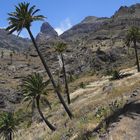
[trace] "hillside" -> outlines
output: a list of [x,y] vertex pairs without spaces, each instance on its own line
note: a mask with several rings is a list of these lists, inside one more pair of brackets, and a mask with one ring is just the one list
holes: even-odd
[[115,40],[124,38],[125,31],[127,30],[129,26],[139,26],[140,24],[140,14],[139,16],[140,10],[140,4],[136,4],[129,7],[125,6],[120,7],[110,18],[102,17],[97,17],[91,16],[87,17],[80,23],[76,25],[67,31],[62,34],[61,37],[62,38],[67,41],[73,43],[75,43],[81,40],[87,45],[92,45],[93,42],[95,46],[95,40],[99,40],[101,41],[111,39],[115,39]]
[[[85,140],[89,138],[94,139],[100,137],[100,140],[104,140],[107,137],[116,137],[116,140],[119,140],[124,137],[129,137],[128,140],[134,139],[138,137],[138,133],[134,127],[138,128],[139,124],[139,111],[131,110],[125,113],[127,114],[118,115],[119,119],[116,123],[110,124],[107,128],[107,133],[105,128],[102,125],[100,133],[94,132],[94,130],[103,119],[108,116],[106,112],[113,107],[114,111],[118,110],[114,108],[118,106],[123,109],[123,106],[129,101],[138,100],[140,97],[140,91],[139,86],[140,80],[140,74],[136,72],[136,67],[122,70],[125,74],[129,74],[131,75],[120,80],[110,81],[108,76],[102,77],[87,75],[80,77],[70,84],[72,104],[71,103],[70,108],[74,115],[74,119],[70,120],[65,113],[62,107],[57,100],[54,101],[53,95],[49,96],[51,100],[53,97],[53,104],[51,101],[54,110],[50,110],[44,106],[43,111],[49,120],[57,127],[57,131],[52,133],[46,126],[42,120],[40,120],[37,111],[36,114],[33,118],[34,120],[31,126],[27,126],[30,119],[28,116],[30,109],[26,110],[22,115],[21,111],[26,106],[23,104],[18,104],[20,105],[17,110],[17,114],[21,113],[21,116],[24,115],[24,120],[19,127],[20,128],[16,134],[15,139],[18,140],[30,139],[35,140],[33,139],[54,140]],[[80,86],[83,81],[84,83],[84,87]],[[139,103],[135,107],[139,108]],[[99,110],[101,110],[101,115],[99,111]],[[117,131],[117,137],[115,136]],[[76,90],[73,88],[77,88]],[[113,103],[117,102],[117,104]],[[109,130],[109,135],[108,133]],[[133,112],[134,111],[134,115]]]
[[3,49],[1,48],[6,49],[18,51],[23,51],[31,46],[31,43],[29,39],[25,39],[20,37],[18,37],[15,35],[8,35],[8,32],[5,31],[5,29],[0,29],[0,49]]
[[[68,106],[72,112],[74,116],[72,119],[69,118],[57,97],[53,88],[52,84],[49,83],[47,89],[44,100],[40,99],[43,103],[40,107],[45,117],[56,127],[56,131],[52,132],[46,125],[40,115],[34,103],[32,105],[23,101],[23,94],[21,90],[24,78],[33,73],[39,73],[43,78],[43,82],[48,80],[48,76],[35,49],[34,49],[31,41],[14,35],[8,35],[4,29],[0,29],[0,115],[4,112],[14,112],[14,116],[16,121],[16,132],[14,136],[14,140],[134,140],[139,140],[140,122],[140,72],[137,72],[135,53],[133,43],[129,49],[124,42],[127,30],[132,26],[140,26],[140,4],[136,4],[128,7],[124,6],[120,7],[111,17],[102,17],[88,16],[79,23],[59,36],[53,28],[48,22],[44,22],[41,27],[40,31],[36,37],[36,41],[40,51],[48,65],[56,83],[57,89],[61,92],[65,102],[67,101],[63,70],[62,69],[62,62],[60,59],[60,55],[56,52],[55,48],[58,42],[64,42],[67,44],[67,48],[63,53],[66,72],[70,94],[71,102]],[[38,90],[36,95],[31,97],[31,101],[39,97],[37,94],[43,92]],[[138,56],[140,53],[140,42],[137,42],[137,46]],[[34,90],[31,84],[31,92]],[[47,102],[47,98],[50,103],[50,107]],[[4,51],[4,55],[2,55],[3,49]],[[39,87],[38,83],[35,87]]]
[[[127,52],[127,48],[124,43],[124,40],[126,33],[130,26],[139,26],[139,14],[140,8],[139,4],[128,7],[122,7],[117,11],[115,12],[113,16],[109,18],[105,17],[101,17],[89,16],[82,21],[81,22],[62,34],[61,36],[58,36],[52,27],[47,23],[43,23],[40,33],[37,35],[36,39],[41,47],[42,52],[47,61],[50,62],[50,66],[52,71],[56,74],[56,68],[60,68],[58,64],[59,60],[58,56],[54,49],[56,42],[61,41],[66,42],[68,46],[67,50],[64,55],[66,63],[66,70],[68,75],[72,74],[77,75],[89,71],[96,71],[106,72],[106,67],[111,70],[114,66],[117,67],[123,67],[124,65],[133,66],[131,62],[133,58],[133,50],[132,52],[132,56],[128,57]],[[97,50],[100,49],[100,51]]]
[[[0,104],[1,102],[0,110],[12,110],[16,111],[15,116],[21,120],[20,125],[17,126],[18,130],[15,136],[15,140],[20,140],[29,139],[33,140],[37,139],[50,140],[85,140],[89,138],[94,139],[99,137],[102,140],[109,137],[116,137],[116,140],[120,140],[120,138],[127,137],[129,136],[130,140],[139,136],[136,134],[138,133],[134,127],[138,127],[139,123],[139,111],[134,109],[140,107],[137,101],[132,109],[129,107],[130,110],[126,109],[125,113],[118,114],[117,122],[110,123],[107,128],[101,127],[100,134],[93,130],[105,119],[103,118],[108,116],[113,108],[114,112],[123,108],[126,104],[132,101],[139,100],[140,91],[139,87],[140,79],[140,74],[136,72],[136,67],[133,67],[121,70],[121,72],[125,77],[119,80],[110,81],[111,76],[97,75],[92,72],[83,74],[75,78],[69,83],[72,103],[71,102],[70,108],[74,115],[74,119],[70,120],[64,111],[53,91],[51,85],[48,89],[49,93],[47,97],[51,102],[52,110],[49,110],[48,106],[41,107],[46,117],[57,127],[57,131],[52,133],[46,126],[40,117],[36,110],[34,110],[34,115],[31,119],[30,112],[30,108],[28,108],[26,103],[21,102],[22,96],[21,92],[17,92],[17,85],[21,84],[22,78],[33,72],[38,72],[43,75],[45,80],[47,78],[44,70],[40,62],[38,57],[27,56],[29,57],[27,59],[25,55],[21,54],[19,60],[19,54],[15,54],[13,57],[13,65],[8,65],[9,61],[10,63],[9,55],[5,56],[1,61],[0,84]],[[134,116],[135,120],[132,120]],[[116,131],[118,135],[116,136]]]

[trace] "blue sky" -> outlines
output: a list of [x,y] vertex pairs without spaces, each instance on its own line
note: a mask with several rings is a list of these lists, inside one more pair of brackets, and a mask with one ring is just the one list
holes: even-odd
[[[48,21],[59,33],[59,34],[70,28],[72,26],[78,23],[82,20],[87,16],[107,17],[108,17],[112,16],[117,9],[121,6],[127,5],[128,6],[129,6],[136,3],[140,3],[140,0],[1,0],[0,9],[0,27],[5,27],[8,25],[7,20],[7,13],[8,13],[14,10],[14,5],[15,5],[20,2],[26,1],[31,3],[32,5],[36,5],[37,8],[41,9],[40,15],[41,14],[42,14],[47,17],[46,21]],[[33,24],[32,29],[34,36],[38,35],[37,34],[40,30],[41,22],[37,22]],[[26,31],[21,32],[21,36],[26,37],[28,36]]]

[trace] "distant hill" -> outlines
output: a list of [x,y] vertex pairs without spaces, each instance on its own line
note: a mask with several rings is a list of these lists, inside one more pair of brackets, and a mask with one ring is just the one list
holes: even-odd
[[81,40],[87,44],[94,42],[94,40],[103,39],[122,38],[124,38],[124,34],[126,30],[127,30],[129,26],[140,26],[140,4],[136,4],[129,7],[125,6],[121,6],[115,13],[111,18],[103,18],[91,16],[86,17],[83,21],[78,24],[74,26],[70,29],[62,34],[61,37],[63,39],[69,42],[74,43]]
[[3,29],[0,29],[0,48],[3,48],[12,50],[23,51],[23,50],[28,48],[31,44],[30,40],[29,39],[25,39],[20,37],[16,37],[18,36],[11,34],[13,35],[8,35],[8,32]]

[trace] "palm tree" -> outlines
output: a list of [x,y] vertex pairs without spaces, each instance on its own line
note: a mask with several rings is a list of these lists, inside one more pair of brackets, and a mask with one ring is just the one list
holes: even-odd
[[66,47],[67,47],[65,43],[61,42],[57,44],[55,48],[55,49],[59,54],[61,58],[62,63],[62,67],[64,76],[65,84],[65,91],[67,95],[67,100],[69,105],[71,103],[70,100],[69,89],[67,79],[65,67],[63,53],[65,51]]
[[[32,104],[33,107],[34,105],[35,104],[40,115],[48,127],[53,131],[57,130],[56,129],[44,116],[40,108],[40,100],[41,102],[44,96],[45,94],[46,96],[46,90],[47,90],[46,88],[49,83],[49,80],[45,82],[44,83],[43,78],[40,74],[34,73],[33,75],[29,75],[27,78],[23,79],[22,91],[24,96],[24,101],[29,101],[29,104]],[[47,101],[48,103],[48,100]]]
[[140,34],[139,29],[138,27],[131,27],[128,31],[126,36],[127,42],[127,44],[130,44],[132,42],[134,45],[136,59],[137,69],[139,73],[140,71],[139,60],[138,56],[137,47],[137,42],[140,38]]
[[15,132],[16,130],[16,122],[14,118],[13,113],[7,112],[3,113],[0,117],[0,136],[4,138],[6,140],[12,140]]
[[16,31],[17,31],[19,35],[21,31],[25,28],[28,32],[35,48],[40,58],[49,77],[51,81],[55,91],[57,94],[57,95],[65,109],[65,110],[71,119],[73,115],[71,112],[64,101],[64,98],[63,100],[62,96],[58,90],[55,82],[47,64],[44,59],[39,49],[32,33],[30,27],[31,29],[31,25],[34,21],[43,20],[44,20],[45,17],[42,15],[36,15],[38,11],[40,11],[39,9],[35,9],[36,7],[35,5],[31,7],[29,7],[30,3],[22,2],[17,5],[19,6],[15,6],[15,11],[8,14],[9,15],[8,22],[9,20],[9,25],[6,30],[8,30],[10,34]]

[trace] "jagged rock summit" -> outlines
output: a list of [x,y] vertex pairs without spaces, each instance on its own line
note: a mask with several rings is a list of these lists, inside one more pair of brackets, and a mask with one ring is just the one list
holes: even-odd
[[47,22],[44,22],[41,27],[41,30],[39,30],[43,33],[48,35],[49,36],[58,36],[57,32],[56,32],[52,26]]
[[116,18],[122,19],[131,18],[140,18],[140,3],[138,3],[129,7],[127,6],[121,6],[118,11],[116,11],[113,17]]
[[59,36],[58,35],[56,31],[54,29],[48,22],[44,22],[41,27],[40,32],[37,36],[36,38],[37,42],[44,42],[49,39],[51,38],[55,38]]

